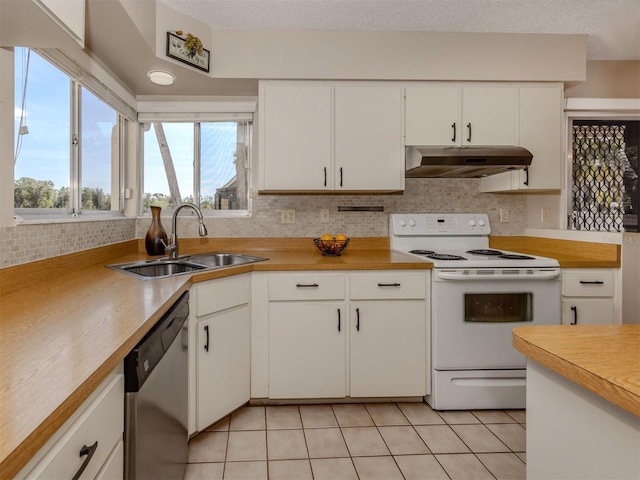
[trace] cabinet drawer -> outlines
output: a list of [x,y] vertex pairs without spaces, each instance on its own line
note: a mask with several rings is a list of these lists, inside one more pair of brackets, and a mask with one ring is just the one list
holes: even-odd
[[54,445],[33,470],[27,475],[27,479],[39,479],[72,478],[81,467],[87,456],[79,456],[82,448],[93,446],[97,441],[97,446],[93,455],[80,478],[84,479],[95,478],[101,468],[110,458],[115,447],[122,439],[124,424],[124,376],[120,374],[115,377]]
[[611,297],[614,293],[614,273],[609,270],[598,271],[594,270],[589,270],[582,272],[569,272],[563,273],[562,288],[562,296],[589,297]]
[[268,296],[270,301],[277,300],[339,300],[345,298],[345,275],[337,275],[305,274],[303,275],[279,275],[270,277],[268,283]]
[[197,309],[195,313],[198,317],[237,306],[249,303],[250,297],[250,281],[248,276],[243,276],[217,280],[195,286],[196,298],[195,304]]
[[424,274],[390,273],[378,273],[372,274],[354,274],[350,275],[350,298],[358,300],[361,299],[424,299],[426,296],[426,278]]

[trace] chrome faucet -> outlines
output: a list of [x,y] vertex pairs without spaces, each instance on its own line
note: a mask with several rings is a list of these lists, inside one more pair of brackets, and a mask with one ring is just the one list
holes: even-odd
[[165,253],[167,253],[170,258],[177,258],[178,254],[177,218],[177,215],[180,210],[186,207],[192,208],[197,214],[199,221],[199,236],[207,236],[207,230],[203,220],[203,215],[199,208],[194,203],[183,203],[174,210],[172,220],[172,231],[168,246],[163,242],[165,249]]

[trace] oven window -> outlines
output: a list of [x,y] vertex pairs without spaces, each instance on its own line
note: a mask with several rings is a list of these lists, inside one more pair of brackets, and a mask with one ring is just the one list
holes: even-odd
[[531,322],[533,319],[533,293],[469,293],[464,295],[465,299],[464,322],[483,323],[504,323]]

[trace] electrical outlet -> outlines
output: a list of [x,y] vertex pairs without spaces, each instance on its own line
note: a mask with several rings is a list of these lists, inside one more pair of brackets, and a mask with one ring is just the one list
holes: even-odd
[[544,223],[548,223],[550,220],[550,212],[549,208],[547,208],[543,207],[542,209],[541,207],[541,222]]
[[294,224],[295,222],[295,210],[282,210],[281,213],[281,224]]
[[327,223],[330,221],[329,216],[329,209],[324,208],[320,210],[320,222],[323,223]]
[[508,223],[509,221],[509,210],[505,208],[501,208],[499,212],[500,216],[500,223]]

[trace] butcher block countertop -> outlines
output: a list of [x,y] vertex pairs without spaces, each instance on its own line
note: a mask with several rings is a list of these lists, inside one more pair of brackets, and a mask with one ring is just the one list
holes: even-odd
[[192,283],[255,271],[419,269],[430,269],[432,264],[389,251],[388,239],[353,239],[340,257],[323,257],[309,239],[185,239],[180,239],[180,254],[220,251],[249,254],[270,259],[263,262],[190,275],[181,275],[166,279],[142,280],[108,269],[103,265],[147,259],[143,244],[136,240],[0,270],[0,479],[11,479],[99,385]]
[[[0,479],[12,478],[100,384],[192,283],[257,271],[352,270],[400,270],[431,269],[431,263],[390,251],[388,238],[353,238],[341,257],[322,257],[309,238],[228,238],[180,238],[180,255],[217,251],[246,254],[269,258],[263,262],[170,278],[145,281],[105,268],[106,264],[130,262],[147,258],[143,240],[136,240],[2,269],[0,275]],[[614,267],[615,250],[599,261],[593,260],[565,264],[560,258],[561,266]],[[515,241],[522,247],[522,237],[505,237]],[[500,248],[516,250],[504,245]]]
[[635,415],[640,418],[640,325],[556,325],[552,326],[534,326],[518,327],[513,330],[513,346],[529,358],[607,400],[613,404]]

